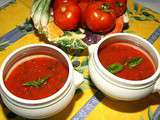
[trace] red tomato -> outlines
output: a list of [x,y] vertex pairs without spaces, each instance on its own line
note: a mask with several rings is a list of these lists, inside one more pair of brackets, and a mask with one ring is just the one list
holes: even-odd
[[81,9],[81,18],[80,23],[81,21],[81,26],[84,27],[86,26],[85,21],[85,14],[86,16],[85,11],[88,6],[90,2],[89,0],[81,0],[78,4]]
[[127,7],[127,0],[100,0],[102,1],[110,4],[110,7],[113,11],[114,9],[115,15],[116,13],[116,17],[118,17],[124,14],[125,11]]
[[85,18],[87,26],[92,32],[97,32],[106,33],[113,29],[114,28],[116,19],[114,14],[112,12],[111,13],[109,8],[108,10],[108,5],[106,5],[106,3],[98,1],[96,2],[94,2],[89,5],[86,10],[86,18]]
[[115,0],[115,7],[116,5],[115,12],[116,16],[118,17],[122,15],[123,15],[126,10],[127,6],[127,0]]
[[61,4],[69,2],[75,2],[75,0],[54,0],[53,3],[53,9],[55,9]]
[[76,29],[80,20],[80,15],[81,11],[79,5],[74,2],[69,2],[61,4],[54,10],[54,20],[56,24],[57,25],[63,30],[72,30]]

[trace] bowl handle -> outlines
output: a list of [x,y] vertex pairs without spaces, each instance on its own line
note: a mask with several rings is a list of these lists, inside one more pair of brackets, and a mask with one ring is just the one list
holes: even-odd
[[88,47],[89,56],[91,56],[94,52],[96,45],[97,44],[93,44],[89,46]]
[[155,83],[153,92],[158,92],[160,95],[160,73],[159,76],[157,78],[156,83]]
[[79,87],[81,83],[83,83],[84,80],[83,75],[75,70],[74,71],[74,77],[73,82],[76,88],[78,88]]

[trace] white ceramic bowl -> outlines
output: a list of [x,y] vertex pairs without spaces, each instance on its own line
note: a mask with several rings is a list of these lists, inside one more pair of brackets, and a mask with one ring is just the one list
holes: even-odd
[[[105,94],[110,97],[115,99],[122,100],[128,100],[126,101],[136,100],[140,99],[148,95],[153,92],[157,92],[160,91],[160,58],[159,54],[155,48],[149,42],[142,38],[136,35],[125,33],[117,33],[109,35],[108,35],[101,40],[100,41],[98,44],[92,45],[89,48],[89,56],[90,54],[89,61],[89,70],[91,78],[94,83],[97,87],[99,89]],[[98,51],[99,47],[103,42],[109,40],[113,40],[118,40],[129,41],[134,43],[142,47],[150,54],[153,59],[156,66],[156,72],[150,77],[144,80],[135,81],[127,80],[120,78],[112,74],[106,70],[100,62],[98,58]]]
[[[0,73],[0,91],[2,99],[6,106],[12,111],[20,116],[32,119],[40,119],[44,118],[49,117],[59,112],[67,106],[70,102],[74,95],[76,89],[83,81],[83,76],[79,73],[74,70],[72,66],[71,62],[66,54],[60,49],[52,45],[46,44],[35,44],[31,45],[28,45],[23,47],[16,50],[7,57],[4,61],[1,66]],[[40,52],[42,52],[46,55],[47,54],[55,56],[57,59],[57,57],[65,62],[68,66],[69,70],[69,74],[66,82],[62,88],[57,92],[49,97],[37,100],[29,100],[20,98],[11,93],[6,87],[4,83],[4,77],[9,70],[16,62],[25,57],[29,55],[36,54]]]

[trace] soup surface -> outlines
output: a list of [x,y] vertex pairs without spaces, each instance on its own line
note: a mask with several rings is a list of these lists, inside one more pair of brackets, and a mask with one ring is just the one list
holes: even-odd
[[112,42],[114,41],[110,41],[102,44],[98,51],[98,56],[100,61],[105,68],[112,73],[119,77],[129,80],[143,80],[153,75],[156,70],[156,68],[152,59],[148,53],[139,47],[131,43],[127,43],[122,41]]
[[57,92],[60,88],[62,88],[66,81],[69,73],[67,65],[59,60],[53,57],[43,55],[33,56],[24,58],[15,64],[8,73],[5,80],[5,84],[8,90],[15,95],[21,98],[33,100],[44,98],[52,95]]

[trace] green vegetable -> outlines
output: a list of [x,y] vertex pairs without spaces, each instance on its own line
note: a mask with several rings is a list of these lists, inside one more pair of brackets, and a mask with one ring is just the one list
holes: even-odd
[[131,69],[135,67],[141,63],[143,59],[139,57],[135,57],[135,58],[130,59],[132,60],[127,61],[127,63],[126,63],[129,68]]
[[46,3],[46,4],[42,12],[41,19],[42,32],[43,31],[47,31],[47,26],[50,16],[50,11],[49,10],[51,9],[49,9],[51,1],[52,0],[47,0]]
[[27,86],[36,87],[40,87],[45,84],[46,84],[49,78],[47,75],[46,77],[40,78],[40,79],[27,82],[26,82],[22,85]]
[[109,67],[107,68],[109,72],[113,73],[111,74],[117,74],[115,73],[119,72],[124,69],[124,66],[122,64],[116,63],[114,64],[109,65]]
[[126,66],[130,69],[134,68],[135,67],[141,63],[143,59],[139,57],[135,57],[135,58],[130,59],[132,60],[126,61],[124,65],[119,63],[116,63],[109,65],[110,66],[106,69],[113,74],[117,74],[116,73],[121,71],[125,68],[123,67]]
[[31,17],[32,17],[35,28],[39,30],[38,31],[42,33],[47,31],[47,26],[50,16],[50,6],[51,0],[35,0],[33,3],[32,8],[31,12],[32,10]]
[[41,0],[41,1],[33,16],[34,17],[32,17],[35,28],[41,31],[42,27],[41,26],[41,22],[40,24],[41,19],[42,11],[46,2],[46,0]]
[[[84,38],[85,38],[85,34],[83,32],[79,33],[81,32],[76,33],[78,32],[65,31],[65,34],[62,36],[58,38],[55,38],[53,41],[54,43],[60,46],[62,46],[66,48],[77,49],[81,49],[82,50],[86,48],[87,46],[88,45],[81,40]],[[51,39],[50,41],[52,41]]]
[[32,4],[31,15],[32,18],[34,14],[39,5],[41,1],[42,0],[34,0]]

